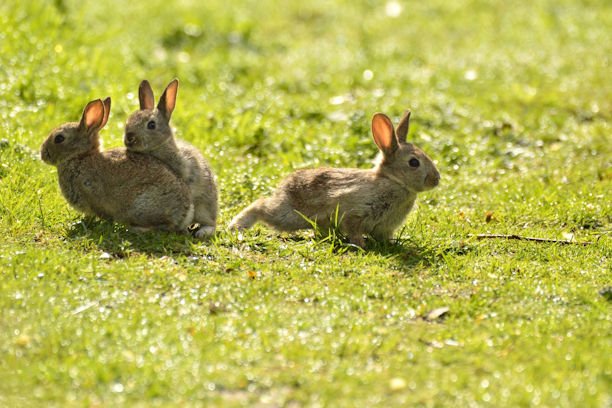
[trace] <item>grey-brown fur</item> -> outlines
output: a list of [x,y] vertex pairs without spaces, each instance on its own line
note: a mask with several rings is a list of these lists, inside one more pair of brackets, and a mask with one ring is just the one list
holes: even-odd
[[[413,206],[418,193],[438,186],[440,175],[434,164],[426,154],[415,146],[405,142],[408,131],[410,112],[406,112],[395,132],[389,118],[380,112],[373,116],[372,125],[374,139],[382,154],[376,166],[371,170],[322,168],[298,170],[287,177],[269,198],[260,198],[235,217],[230,224],[231,229],[247,229],[258,221],[262,221],[281,231],[293,231],[312,227],[304,217],[315,221],[319,227],[328,228],[335,217],[337,208],[339,226],[352,243],[361,246],[365,244],[363,236],[366,234],[377,240],[387,240],[391,238],[395,229],[401,225]],[[411,165],[411,158],[419,161],[418,168]]]
[[57,167],[59,182],[62,193],[71,206],[83,213],[114,221],[120,222],[139,229],[158,229],[185,233],[193,218],[193,206],[190,192],[186,184],[157,159],[146,155],[128,152],[124,149],[114,149],[100,152],[98,131],[106,124],[110,111],[110,97],[103,102],[99,99],[89,103],[84,110],[81,121],[64,124],[53,130],[41,147],[41,157],[43,161]]
[[[125,130],[124,143],[129,151],[137,152],[155,157],[164,163],[177,175],[185,181],[190,188],[194,203],[194,222],[200,225],[199,229],[195,232],[196,237],[203,237],[213,235],[215,231],[218,207],[218,197],[216,184],[211,168],[197,148],[182,140],[175,138],[169,122],[175,106],[179,80],[175,79],[167,86],[155,109],[153,92],[149,82],[145,80],[141,82],[139,89],[140,110],[133,113],[128,119]],[[154,128],[149,128],[151,122]]]

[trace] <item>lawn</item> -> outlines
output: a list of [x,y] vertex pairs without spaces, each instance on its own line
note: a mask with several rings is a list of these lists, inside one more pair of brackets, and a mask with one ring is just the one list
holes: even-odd
[[[256,406],[261,407],[478,406],[609,407],[612,403],[612,203],[612,8],[608,1],[538,0],[524,3],[476,0],[406,2],[365,0],[261,1],[27,1],[7,0],[0,9],[0,406]],[[114,105],[108,126],[101,134],[105,147],[121,146],[124,120],[138,107],[138,82],[147,77],[157,94],[174,77],[181,79],[178,100],[172,119],[177,135],[198,147],[213,166],[220,189],[220,218],[217,236],[205,242],[169,233],[133,233],[123,226],[85,217],[69,207],[60,192],[55,168],[41,162],[38,151],[47,134],[60,123],[78,120],[87,101],[111,95]],[[280,233],[261,225],[239,234],[225,230],[231,218],[258,196],[268,194],[292,169],[321,166],[368,168],[377,152],[369,128],[371,115],[382,110],[396,121],[405,109],[413,110],[409,137],[435,160],[442,176],[440,186],[418,196],[417,205],[391,243],[368,242],[365,252],[347,245],[334,234]],[[572,243],[479,238],[479,234],[519,235]]]

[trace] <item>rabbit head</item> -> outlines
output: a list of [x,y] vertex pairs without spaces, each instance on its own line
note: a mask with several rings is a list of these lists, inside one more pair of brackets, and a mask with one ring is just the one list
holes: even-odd
[[409,129],[410,111],[406,111],[395,130],[389,117],[382,113],[376,113],[372,120],[372,131],[374,140],[381,153],[378,165],[378,172],[382,175],[398,182],[409,191],[420,192],[434,188],[439,184],[440,174],[432,160],[420,149],[414,145],[405,141]]
[[107,123],[110,112],[111,99],[107,98],[103,101],[99,99],[90,102],[85,106],[80,122],[72,122],[66,123],[58,127],[51,132],[41,147],[41,159],[45,162],[52,165],[57,165],[72,158],[94,151],[98,151],[100,146],[99,137],[99,132]]
[[178,88],[178,79],[174,79],[165,89],[158,103],[157,108],[155,108],[153,91],[150,84],[147,80],[143,80],[139,87],[139,94],[140,110],[136,111],[128,118],[125,129],[124,143],[128,150],[140,152],[147,152],[155,150],[160,147],[173,141],[173,133],[169,123],[175,106]]

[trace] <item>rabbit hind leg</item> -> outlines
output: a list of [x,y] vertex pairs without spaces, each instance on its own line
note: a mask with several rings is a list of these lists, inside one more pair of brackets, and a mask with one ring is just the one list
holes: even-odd
[[247,229],[251,227],[261,218],[262,214],[262,209],[263,203],[266,199],[259,199],[253,203],[246,208],[233,218],[228,227],[230,229],[240,230]]
[[257,222],[262,221],[280,231],[292,231],[309,228],[310,226],[306,219],[287,202],[276,198],[260,198],[235,217],[230,224],[230,229],[245,229],[249,228]]

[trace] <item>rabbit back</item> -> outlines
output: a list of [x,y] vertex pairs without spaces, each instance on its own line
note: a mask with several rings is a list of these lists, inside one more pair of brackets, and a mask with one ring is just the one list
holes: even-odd
[[124,149],[114,149],[87,155],[66,162],[57,167],[62,191],[72,206],[81,211],[107,219],[143,228],[155,228],[185,232],[193,217],[193,207],[189,188],[164,165],[153,157],[125,151]]

